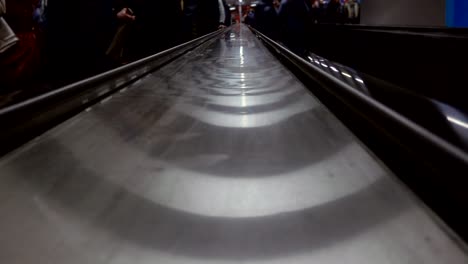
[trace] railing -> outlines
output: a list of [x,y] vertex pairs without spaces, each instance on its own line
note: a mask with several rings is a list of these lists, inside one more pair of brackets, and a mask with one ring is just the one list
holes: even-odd
[[[278,43],[274,41],[255,29],[250,29],[261,38],[265,43],[273,48],[280,54],[287,59],[310,77],[322,84],[325,89],[345,103],[358,102],[364,107],[371,109],[373,115],[377,115],[384,118],[388,121],[392,123],[392,126],[397,126],[428,144],[433,152],[428,153],[424,152],[420,155],[427,156],[429,160],[434,158],[434,152],[440,153],[444,153],[449,159],[453,163],[461,165],[465,168],[468,168],[468,154],[422,127],[396,112],[383,104],[360,92],[346,83],[323,70],[297,55]],[[361,112],[359,113],[367,116],[371,113]],[[353,104],[353,109],[357,106]]]
[[[468,198],[468,154],[456,146],[441,138],[433,133],[390,108],[352,87],[348,84],[290,51],[286,48],[254,29],[250,29],[268,46],[297,71],[308,80],[319,85],[319,89],[322,93],[338,102],[361,120],[387,142],[385,146],[389,146],[400,149],[399,153],[404,153],[412,158],[410,162],[414,162],[419,169],[412,171],[414,177],[411,181],[417,184],[431,186],[420,192],[426,192],[428,198],[436,203],[429,205],[443,216],[444,220],[463,237],[468,240],[467,216],[462,216],[462,212],[468,210],[466,202]],[[424,171],[422,175],[417,175],[420,171]],[[399,160],[399,156],[392,159]]]
[[55,90],[19,103],[0,109],[0,156],[8,152],[64,120],[81,111],[94,102],[122,88],[128,84],[137,80],[149,73],[178,57],[223,33],[226,30],[219,30],[161,52],[126,65],[100,74]]
[[432,27],[428,26],[424,27],[418,26],[398,26],[386,25],[376,26],[360,24],[333,24],[323,23],[314,25],[314,26],[323,28],[327,29],[328,28],[348,30],[357,30],[374,31],[378,31],[392,33],[404,32],[408,32],[412,34],[428,34],[426,35],[435,34],[443,34],[448,37],[452,36],[455,37],[468,37],[468,28],[460,28],[438,27]]

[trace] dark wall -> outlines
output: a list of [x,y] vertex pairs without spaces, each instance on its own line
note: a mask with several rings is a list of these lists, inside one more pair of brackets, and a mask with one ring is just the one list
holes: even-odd
[[363,0],[362,2],[361,23],[368,25],[399,25],[422,26],[445,26],[445,8],[446,0]]

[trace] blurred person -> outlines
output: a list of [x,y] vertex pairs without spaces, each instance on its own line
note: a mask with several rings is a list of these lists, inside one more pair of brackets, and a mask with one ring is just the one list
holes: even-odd
[[261,32],[271,38],[277,39],[279,31],[279,25],[278,14],[274,6],[273,0],[261,0],[257,5],[255,9],[256,19],[256,28]]
[[249,8],[248,12],[247,13],[244,18],[244,23],[249,25],[255,28],[256,27],[255,18],[255,12],[253,8]]
[[227,27],[231,25],[231,13],[225,0],[184,0],[184,16],[186,23],[186,31],[192,38],[204,35],[212,32],[218,29]]
[[314,0],[312,1],[311,10],[311,18],[313,23],[316,24],[320,23],[321,21],[322,16],[323,0],[322,3],[318,0]]
[[47,29],[47,18],[48,4],[48,0],[38,0],[38,4],[35,9],[34,12],[33,16],[34,20],[40,29],[40,30],[44,30],[43,31]]
[[326,22],[329,23],[334,23],[334,24],[342,22],[341,20],[342,16],[342,6],[340,0],[330,0],[330,1],[327,6],[326,11]]
[[119,23],[131,24],[131,29],[127,37],[128,50],[129,54],[132,59],[139,59],[169,48],[177,44],[181,40],[180,33],[182,14],[181,5],[180,1],[156,0],[128,0],[116,2],[114,9],[119,11],[117,17]]
[[54,85],[64,85],[71,82],[79,80],[109,69],[109,66],[105,54],[113,35],[114,23],[114,15],[112,10],[113,0],[82,0],[78,1],[48,0],[47,13],[47,23],[46,40],[47,52],[49,56],[49,63],[48,68],[49,78],[54,81]]
[[106,54],[114,64],[115,62],[117,66],[127,63],[130,59],[128,55],[128,45],[130,38],[129,39],[132,29],[132,25],[136,18],[132,10],[128,7],[122,7],[116,14],[116,18],[119,24],[111,43],[109,47],[106,52]]
[[19,41],[15,34],[3,17],[6,13],[6,4],[5,0],[0,0],[0,54],[4,53],[5,52]]
[[18,89],[29,88],[39,73],[41,61],[41,49],[38,35],[35,29],[35,24],[33,18],[33,11],[37,3],[35,0],[0,0],[1,17],[0,22],[1,29],[0,30],[0,82],[1,92],[7,92]]
[[359,4],[357,0],[347,0],[344,5],[344,9],[346,13],[347,22],[355,24],[355,23],[359,23],[360,8]]
[[326,20],[326,9],[327,5],[324,0],[319,0],[319,7],[320,5],[319,12],[319,17],[318,22],[321,23],[325,22]]
[[279,0],[273,0],[273,4],[274,8],[277,13],[279,12],[280,4],[281,6],[281,1]]
[[283,0],[280,7],[279,16],[281,27],[280,40],[292,51],[299,55],[305,53],[307,46],[307,36],[312,24],[312,3],[308,0]]

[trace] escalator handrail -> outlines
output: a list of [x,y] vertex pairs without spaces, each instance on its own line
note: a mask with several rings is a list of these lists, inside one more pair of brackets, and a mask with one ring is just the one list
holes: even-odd
[[[213,38],[225,31],[224,29],[218,30],[200,37],[173,47],[155,54],[141,59],[128,64],[85,79],[65,86],[60,88],[26,100],[6,107],[0,110],[0,117],[27,107],[30,107],[66,93],[82,90],[84,88],[92,86],[97,86],[107,81],[112,80],[144,66],[153,61],[160,59],[178,52],[179,51],[184,51],[192,49]],[[153,70],[154,69],[149,69],[141,75],[143,75]],[[131,79],[133,80],[137,79],[141,76],[136,76]],[[164,65],[164,62],[160,63]]]
[[160,67],[196,48],[214,39],[225,32],[230,29],[221,29],[161,52],[117,68],[77,82],[10,106],[0,109],[0,122],[2,129],[0,129],[0,157],[12,151],[27,142],[89,107],[98,101],[108,97],[113,93],[122,89]]
[[327,30],[331,28],[335,29],[350,30],[370,31],[390,33],[401,34],[403,32],[408,35],[438,35],[442,34],[447,37],[468,37],[468,29],[464,28],[435,27],[426,26],[428,27],[404,26],[378,25],[352,24],[341,24],[323,23],[318,24],[314,24],[313,26],[319,28],[323,28]]
[[[268,45],[274,49],[282,56],[292,63],[305,74],[314,79],[318,75],[332,83],[337,90],[331,90],[327,87],[323,87],[336,97],[341,101],[346,103],[346,96],[349,96],[363,104],[373,109],[377,113],[403,128],[407,131],[423,139],[425,143],[429,144],[435,152],[423,152],[417,153],[423,157],[427,157],[437,155],[434,153],[442,153],[449,157],[453,164],[460,165],[468,169],[468,154],[462,150],[431,132],[425,128],[419,125],[388,107],[372,98],[356,90],[348,84],[317,67],[309,62],[263,34],[254,28],[250,27],[253,32]],[[367,113],[359,113],[365,116]],[[430,157],[430,160],[434,160],[434,157]]]

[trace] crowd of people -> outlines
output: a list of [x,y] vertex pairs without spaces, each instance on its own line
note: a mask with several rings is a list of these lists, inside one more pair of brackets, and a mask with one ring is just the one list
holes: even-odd
[[[44,87],[48,89],[66,84],[144,57],[223,27],[229,26],[231,22],[231,11],[225,0],[85,0],[75,1],[53,0],[0,0],[0,94],[20,89]],[[262,0],[244,16],[244,21],[271,37],[281,40],[293,50],[299,50],[299,44],[303,42],[306,28],[315,23],[338,23],[342,22],[357,23],[359,16],[359,4],[358,0],[286,0]]]
[[307,12],[310,22],[315,24],[322,23],[330,23],[334,24],[339,23],[358,24],[360,19],[360,0],[299,0],[301,1],[293,0],[260,0],[259,4],[255,4],[253,8],[249,8],[248,12],[244,17],[245,23],[255,23],[256,17],[259,19],[266,13],[268,13],[272,16],[277,16],[285,12],[286,7],[292,5],[303,11]]
[[231,21],[231,13],[225,0],[85,0],[75,1],[53,0],[0,0],[0,95],[16,89],[32,88],[41,86],[60,86],[161,51],[182,42],[229,25]]
[[250,25],[271,38],[280,41],[296,53],[300,53],[304,52],[306,42],[307,44],[308,29],[315,24],[324,23],[336,24],[339,23],[359,23],[360,7],[358,0],[330,0],[326,1],[322,0],[262,0],[247,11],[243,18],[245,23]]

